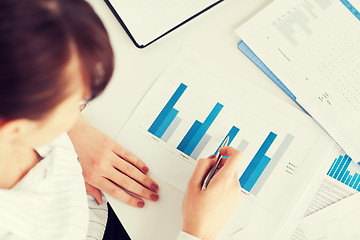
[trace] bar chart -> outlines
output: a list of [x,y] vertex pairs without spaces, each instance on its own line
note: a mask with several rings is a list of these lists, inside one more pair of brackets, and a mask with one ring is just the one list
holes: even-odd
[[[242,188],[254,195],[258,194],[276,167],[294,139],[294,136],[287,134],[272,157],[266,155],[269,149],[277,138],[277,133],[270,132],[241,176],[239,180]],[[221,103],[216,103],[203,122],[195,120],[178,145],[176,149],[196,160],[209,142],[212,136],[207,133],[209,129],[216,120],[224,107]],[[164,141],[167,142],[177,129],[182,119],[177,116],[179,112],[175,106],[182,96],[188,87],[182,82],[175,91],[152,123],[148,131],[150,133]],[[223,139],[221,143],[214,153],[216,155],[220,147],[228,136],[230,145],[240,131],[239,127],[232,126],[228,133]],[[249,144],[246,139],[242,139],[236,148],[240,151],[244,152]]]
[[[206,118],[204,122],[200,122],[199,120],[195,120],[191,127],[178,145],[177,148],[178,150],[194,159],[197,159],[206,146],[210,142],[211,136],[207,132],[220,113],[224,106],[220,103],[216,103],[212,110]],[[168,141],[175,132],[181,122],[181,118],[177,117],[179,111],[174,108],[174,107],[181,97],[187,88],[186,84],[181,83],[149,128],[148,132],[166,142]],[[223,141],[229,136],[229,145],[240,131],[241,130],[237,127],[233,126],[225,137]],[[214,154],[216,155],[220,147],[220,144]]]
[[360,191],[360,171],[356,173],[356,170],[351,170],[350,168],[351,164],[355,164],[349,156],[344,154],[335,159],[331,167],[327,173],[327,175],[337,180],[354,189]]
[[186,190],[187,184],[194,170],[199,158],[204,158],[217,153],[224,140],[228,137],[230,146],[243,152],[242,159],[239,163],[237,171],[244,196],[252,204],[256,204],[266,209],[272,209],[282,203],[283,196],[301,188],[305,188],[308,181],[313,177],[321,163],[321,159],[328,159],[340,155],[338,150],[331,150],[334,144],[322,130],[308,116],[273,97],[265,91],[261,91],[242,79],[237,77],[221,68],[203,62],[203,59],[184,54],[176,61],[180,61],[161,74],[117,137],[117,141],[144,161],[154,173],[182,191]]

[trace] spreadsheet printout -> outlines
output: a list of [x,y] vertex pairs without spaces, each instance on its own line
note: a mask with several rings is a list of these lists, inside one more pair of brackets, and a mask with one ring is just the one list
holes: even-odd
[[274,2],[236,30],[237,33],[241,38],[252,50],[290,90],[296,97],[298,102],[338,143],[355,160],[360,159],[360,40],[360,15],[357,10],[360,6],[360,1],[356,0],[349,1],[343,0],[279,0]]

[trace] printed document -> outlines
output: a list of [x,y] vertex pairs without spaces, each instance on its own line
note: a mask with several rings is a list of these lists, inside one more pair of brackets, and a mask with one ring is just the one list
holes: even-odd
[[239,27],[236,31],[239,36],[270,69],[290,90],[296,97],[298,102],[336,141],[354,160],[360,161],[360,33],[360,22],[359,18],[360,0],[278,0],[273,2],[243,25]]

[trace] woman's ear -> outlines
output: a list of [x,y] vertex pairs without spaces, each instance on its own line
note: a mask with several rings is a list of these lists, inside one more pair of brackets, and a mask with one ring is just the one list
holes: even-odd
[[0,119],[0,141],[12,141],[17,139],[21,136],[30,131],[34,127],[32,122],[28,120],[25,119],[7,120]]

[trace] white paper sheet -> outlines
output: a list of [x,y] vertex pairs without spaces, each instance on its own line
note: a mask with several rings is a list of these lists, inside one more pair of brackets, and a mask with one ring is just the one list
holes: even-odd
[[[339,0],[279,0],[272,3],[258,14],[236,30],[238,34],[255,53],[293,93],[297,97],[297,101],[311,114],[354,160],[360,160],[360,86],[359,82],[360,76],[360,20]],[[360,6],[360,0],[349,1],[356,7]]]
[[[313,178],[320,171],[328,171],[322,166],[333,159],[340,149],[309,116],[250,84],[245,80],[231,73],[209,61],[187,51],[182,51],[179,55],[158,79],[120,133],[117,140],[147,163],[153,172],[183,192],[196,164],[196,159],[177,149],[194,122],[197,120],[203,123],[213,108],[218,102],[224,106],[220,113],[206,133],[211,138],[201,152],[199,157],[206,157],[214,153],[232,126],[237,126],[240,130],[230,145],[236,148],[242,147],[245,140],[248,144],[244,151],[245,156],[242,163],[239,167],[239,173],[243,174],[271,131],[277,134],[275,140],[266,153],[267,157],[274,158],[283,147],[283,143],[290,142],[277,164],[272,169],[257,191],[243,189],[243,199],[228,224],[228,234],[244,228],[240,233],[242,239],[271,239],[282,226],[296,227],[297,220],[302,217],[307,205],[302,206],[297,209],[299,199],[305,200],[308,196],[302,198],[304,191],[310,188],[316,188],[321,181]],[[181,119],[180,124],[175,126],[171,124],[168,129],[175,129],[166,140],[155,136],[148,131],[181,84],[188,86],[183,94],[173,107],[178,113],[177,117]],[[255,184],[259,183],[264,171]],[[289,136],[294,137],[289,141]]]
[[360,232],[358,218],[360,214],[360,194],[358,193],[325,208],[303,219],[300,224],[308,240],[352,240],[356,240],[360,239]]

